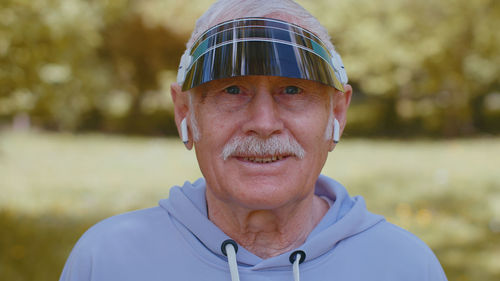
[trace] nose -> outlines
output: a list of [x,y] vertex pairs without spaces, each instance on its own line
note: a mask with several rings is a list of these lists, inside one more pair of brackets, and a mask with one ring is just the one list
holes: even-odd
[[244,132],[248,134],[253,134],[263,138],[267,138],[273,135],[282,133],[284,125],[280,115],[278,105],[268,89],[259,89],[252,100],[248,107],[248,120],[244,123],[243,128]]

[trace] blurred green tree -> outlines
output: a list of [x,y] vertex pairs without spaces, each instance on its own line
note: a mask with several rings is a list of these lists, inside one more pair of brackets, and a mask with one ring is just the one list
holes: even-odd
[[109,72],[102,68],[95,49],[101,44],[100,30],[106,23],[101,17],[103,8],[91,2],[74,0],[60,1],[40,0],[36,1],[18,0],[4,0],[0,6],[0,62],[1,66],[0,77],[1,88],[0,95],[0,116],[12,116],[25,112],[31,115],[34,123],[48,127],[65,130],[74,129],[78,124],[83,113],[91,109],[98,103],[99,95],[108,89]]
[[[147,134],[177,134],[173,124],[168,84],[175,79],[176,64],[196,19],[213,1],[195,0],[187,3],[171,0],[151,0],[147,1],[125,0],[110,1],[58,0],[3,0],[0,6],[0,121],[26,120],[15,116],[30,116],[34,126],[52,129],[73,131],[86,130]],[[309,1],[297,1],[314,13],[329,30],[336,45],[343,57],[355,94],[347,133],[353,135],[375,134],[389,136],[415,135],[456,136],[485,132],[500,133],[500,28],[500,2],[495,0],[449,0],[439,1],[383,0],[377,1],[363,0]]]
[[[495,0],[453,0],[439,1],[383,0],[379,1],[361,0],[337,0],[334,5],[329,1],[302,1],[304,5],[314,11],[330,30],[333,39],[343,55],[347,70],[352,82],[364,93],[382,101],[377,108],[378,127],[384,134],[412,124],[419,126],[418,130],[437,133],[447,136],[454,136],[474,133],[485,128],[485,114],[488,110],[487,99],[488,95],[498,95],[500,69],[500,3]],[[497,119],[499,106],[496,106]],[[363,120],[362,116],[353,118]]]
[[166,100],[158,91],[163,76],[171,80],[173,75],[162,75],[164,69],[176,69],[177,59],[184,48],[185,35],[173,34],[160,25],[153,26],[144,24],[143,16],[136,11],[133,1],[122,0],[118,1],[44,0],[35,1],[19,0],[6,0],[0,5],[0,120],[9,120],[19,115],[29,114],[34,126],[58,130],[98,130],[126,132],[151,133],[163,128],[168,132],[174,131],[168,105],[161,107],[159,112],[151,112],[151,105],[157,100]]

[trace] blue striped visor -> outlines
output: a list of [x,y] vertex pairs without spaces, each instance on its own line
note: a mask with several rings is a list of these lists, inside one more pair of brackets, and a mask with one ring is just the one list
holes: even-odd
[[209,29],[196,40],[193,45],[182,57],[177,79],[182,86],[182,90],[185,91],[210,81],[218,79],[242,76],[254,75],[277,76],[310,80],[334,87],[338,90],[344,92],[343,85],[347,83],[347,77],[340,57],[334,50],[330,51],[317,36],[299,26],[279,20],[266,18],[240,18],[221,23]]

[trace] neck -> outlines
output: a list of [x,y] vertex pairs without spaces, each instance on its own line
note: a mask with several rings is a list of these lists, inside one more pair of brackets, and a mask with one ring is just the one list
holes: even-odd
[[267,258],[275,256],[296,248],[303,244],[309,234],[318,223],[327,211],[329,207],[326,201],[313,194],[298,202],[292,203],[276,209],[266,210],[258,210],[245,208],[224,202],[219,200],[207,189],[207,202],[209,219],[223,231],[240,245],[261,258]]

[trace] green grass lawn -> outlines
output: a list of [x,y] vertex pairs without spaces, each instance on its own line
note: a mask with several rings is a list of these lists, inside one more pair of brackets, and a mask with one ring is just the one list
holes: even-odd
[[[186,180],[194,180],[200,176],[194,152],[186,151],[178,139],[121,137],[102,135],[83,135],[32,133],[16,133],[5,131],[0,133],[0,280],[57,280],[65,260],[76,240],[88,227],[101,219],[124,211],[155,206],[158,200],[168,196],[169,186],[182,184]],[[352,195],[364,195],[370,210],[385,215],[387,219],[415,233],[432,247],[443,265],[450,280],[500,280],[500,138],[443,141],[343,140],[331,155],[322,173],[335,178],[346,186]]]

